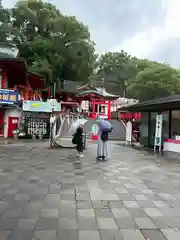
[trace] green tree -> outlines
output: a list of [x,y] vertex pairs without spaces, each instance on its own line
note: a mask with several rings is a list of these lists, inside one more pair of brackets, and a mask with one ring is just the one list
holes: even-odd
[[158,63],[154,63],[152,62],[149,67],[144,68],[144,70],[140,71],[137,75],[135,79],[131,80],[127,89],[129,95],[132,97],[141,101],[150,100],[156,98],[164,97],[167,96],[180,93],[180,72],[167,65]]
[[46,77],[47,84],[50,84],[55,81],[63,83],[64,78],[65,79],[77,81],[77,80],[86,81],[93,70],[94,54],[94,44],[91,40],[89,30],[84,24],[77,21],[75,17],[64,16],[54,5],[42,1],[34,0],[29,0],[25,1],[19,1],[12,10],[13,22],[13,27],[19,28],[26,40],[20,46],[20,55],[25,58],[30,69],[35,72],[42,74]]
[[14,43],[13,40],[14,39],[16,38],[21,42],[23,38],[23,36],[24,35],[20,34],[19,30],[12,25],[11,10],[9,9],[4,8],[2,4],[2,0],[0,0],[0,42],[11,44]]
[[119,94],[122,96],[126,94],[126,88],[128,79],[130,79],[134,74],[135,70],[135,66],[133,62],[132,60],[131,62],[131,56],[122,50],[121,52],[117,52],[111,53],[113,52],[106,53],[100,56],[96,63],[97,67],[97,78],[104,78],[105,84],[107,90],[114,93]]

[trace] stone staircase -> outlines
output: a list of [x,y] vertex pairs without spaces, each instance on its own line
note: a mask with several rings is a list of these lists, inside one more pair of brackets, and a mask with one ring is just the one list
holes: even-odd
[[[125,128],[122,122],[114,119],[113,118],[110,122],[112,123],[113,128],[113,132],[109,133],[109,140],[125,141],[125,139],[126,133]],[[91,133],[92,125],[96,122],[91,119],[89,119],[85,126],[85,130],[87,138],[91,139]]]
[[[113,129],[114,130],[110,133],[109,134],[109,140],[124,141],[125,141],[125,136],[126,134],[124,125],[121,121],[113,119],[109,122],[111,122]],[[66,118],[65,121],[63,125],[63,129],[62,130],[60,139],[56,139],[57,142],[60,143],[61,139],[69,139],[71,142],[72,136],[72,132],[70,131],[69,130],[68,120]],[[87,139],[91,139],[92,124],[97,123],[95,121],[89,118],[87,122],[84,126],[84,131],[85,129]]]

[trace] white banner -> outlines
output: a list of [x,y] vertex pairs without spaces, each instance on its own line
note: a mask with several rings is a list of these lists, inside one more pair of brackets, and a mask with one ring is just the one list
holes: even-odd
[[154,146],[154,150],[156,150],[156,147],[159,147],[159,151],[161,149],[162,139],[162,131],[163,115],[161,114],[159,115],[157,115],[156,118],[156,124],[155,133]]
[[129,120],[126,125],[126,142],[127,142],[131,143],[132,141],[132,124]]

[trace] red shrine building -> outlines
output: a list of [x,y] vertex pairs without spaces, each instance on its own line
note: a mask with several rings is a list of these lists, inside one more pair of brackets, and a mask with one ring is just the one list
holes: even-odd
[[21,104],[21,100],[32,100],[39,99],[42,95],[42,91],[47,93],[45,95],[49,96],[49,90],[45,89],[44,82],[42,77],[29,72],[26,67],[26,64],[24,59],[17,58],[18,51],[15,47],[9,46],[0,46],[0,136],[5,138],[9,137],[13,137],[13,132],[18,126],[19,120],[21,116],[22,111]]
[[112,108],[112,104],[114,101],[114,100],[118,98],[118,96],[107,93],[104,87],[94,88],[96,87],[91,86],[88,84],[78,88],[77,90],[77,94],[76,95],[77,99],[80,99],[81,104],[80,107],[82,112],[87,112],[89,115],[93,120],[97,118],[97,117],[101,118],[111,119]]

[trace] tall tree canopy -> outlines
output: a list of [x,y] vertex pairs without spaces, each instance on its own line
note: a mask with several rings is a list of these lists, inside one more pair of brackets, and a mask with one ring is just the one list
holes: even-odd
[[[94,59],[94,44],[91,40],[88,28],[82,23],[77,21],[75,17],[71,17],[65,16],[52,4],[37,0],[29,0],[25,1],[19,1],[13,8],[8,10],[9,15],[8,24],[13,29],[18,29],[19,33],[25,37],[21,43],[15,35],[11,39],[18,44],[20,52],[20,56],[25,58],[30,69],[34,72],[42,74],[45,76],[48,84],[54,81],[59,82],[64,79],[73,80],[87,81],[89,76],[92,72]],[[6,10],[2,8],[4,12]]]
[[115,53],[109,52],[104,54],[99,57],[96,64],[96,72],[97,78],[104,78],[106,88],[111,92],[120,94],[121,96],[124,95],[126,88],[127,81],[131,76],[131,74],[135,71],[133,70],[134,66],[131,61],[131,56],[122,50],[121,52],[113,52]]
[[148,100],[156,98],[165,97],[171,95],[180,93],[180,72],[175,69],[171,68],[171,67],[164,64],[153,64],[138,73],[135,79],[131,80],[128,87],[127,86],[127,91],[129,95],[141,101]]
[[140,59],[133,57],[122,51],[118,53],[106,53],[98,58],[96,65],[96,78],[100,77],[104,78],[107,90],[113,93],[119,94],[122,96],[132,97],[141,101],[153,99],[180,93],[180,71],[172,68],[172,67],[166,64],[155,62],[145,59]]

